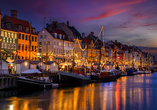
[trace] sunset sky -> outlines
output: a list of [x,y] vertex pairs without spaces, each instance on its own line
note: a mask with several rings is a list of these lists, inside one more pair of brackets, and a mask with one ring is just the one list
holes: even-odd
[[157,0],[0,0],[0,7],[3,17],[5,14],[10,16],[10,10],[17,10],[17,17],[24,20],[31,21],[33,28],[34,26],[38,32],[44,27],[44,17],[46,23],[50,23],[52,21],[64,22],[69,21],[70,26],[75,26],[80,33],[84,32],[86,37],[92,30],[97,37],[99,33],[102,25],[104,28],[104,37],[103,37],[105,41],[112,40],[116,40],[125,44],[130,45],[142,46],[153,47],[157,47]]

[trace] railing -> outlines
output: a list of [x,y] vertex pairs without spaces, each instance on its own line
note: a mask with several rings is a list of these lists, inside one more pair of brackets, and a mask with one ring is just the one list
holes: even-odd
[[3,69],[1,70],[0,71],[0,77],[4,76],[9,74],[9,73],[8,69]]

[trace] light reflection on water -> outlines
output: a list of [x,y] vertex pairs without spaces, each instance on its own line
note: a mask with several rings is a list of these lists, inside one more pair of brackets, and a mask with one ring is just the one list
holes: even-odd
[[154,74],[144,75],[129,76],[121,77],[118,81],[114,82],[98,83],[91,83],[91,84],[80,87],[73,87],[56,89],[41,91],[33,92],[29,92],[7,91],[0,91],[0,110],[135,110],[153,110],[157,109],[157,104],[156,106],[157,100],[157,73],[152,73]]

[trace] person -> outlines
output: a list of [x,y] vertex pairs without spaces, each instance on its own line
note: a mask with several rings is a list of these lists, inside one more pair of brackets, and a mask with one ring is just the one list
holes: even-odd
[[11,66],[9,64],[8,67],[9,75],[11,72]]

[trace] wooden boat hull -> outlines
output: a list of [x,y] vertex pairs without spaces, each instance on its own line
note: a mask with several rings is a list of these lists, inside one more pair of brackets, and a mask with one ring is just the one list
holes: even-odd
[[59,85],[62,86],[71,86],[82,85],[90,83],[90,77],[81,76],[66,72],[60,72],[60,80]]
[[53,83],[51,82],[43,82],[29,79],[25,78],[27,79],[22,78],[18,78],[18,89],[22,90],[27,89],[33,90],[42,89],[48,89],[53,87]]

